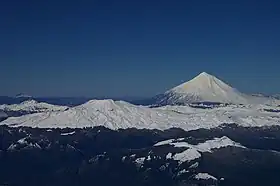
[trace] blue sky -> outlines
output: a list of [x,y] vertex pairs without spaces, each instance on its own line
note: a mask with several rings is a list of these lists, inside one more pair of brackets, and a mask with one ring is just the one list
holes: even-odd
[[171,1],[145,0],[138,1],[124,0],[63,1],[55,0],[42,1],[28,0],[12,0],[0,3],[0,15],[1,27],[0,32],[1,90],[0,95],[12,95],[22,92],[36,96],[150,96],[160,93],[193,77],[199,73],[205,71],[218,77],[244,92],[280,93],[280,68],[280,20],[279,1],[265,0],[236,0],[232,1],[216,0],[175,0]]

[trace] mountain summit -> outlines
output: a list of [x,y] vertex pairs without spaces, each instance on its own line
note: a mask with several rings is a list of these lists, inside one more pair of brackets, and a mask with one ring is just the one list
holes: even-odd
[[252,96],[242,93],[236,89],[232,87],[216,77],[205,72],[203,72],[191,80],[177,86],[167,91],[163,94],[156,96],[156,105],[168,105],[185,104],[197,102],[214,102],[222,103],[245,104],[271,104],[275,100],[270,98]]
[[203,72],[191,80],[184,83],[170,90],[173,92],[184,94],[185,93],[190,93],[194,95],[197,95],[201,93],[206,93],[207,91],[207,96],[218,96],[215,94],[220,94],[225,95],[225,93],[232,91],[234,91],[234,89],[225,83],[214,76],[209,74],[205,72]]

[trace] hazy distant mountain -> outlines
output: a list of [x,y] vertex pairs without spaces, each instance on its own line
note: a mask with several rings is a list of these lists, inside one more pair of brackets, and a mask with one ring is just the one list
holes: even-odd
[[75,106],[82,104],[90,100],[95,99],[104,99],[121,100],[129,102],[135,104],[143,104],[148,105],[152,103],[153,102],[146,102],[147,98],[139,97],[115,97],[111,98],[105,97],[58,97],[60,96],[54,97],[20,97],[0,96],[0,104],[19,104],[22,102],[29,100],[35,100],[39,102],[43,102],[56,105]]
[[280,94],[275,94],[271,97],[273,97],[280,100]]
[[36,112],[56,111],[63,111],[67,109],[69,107],[56,105],[47,104],[49,103],[38,102],[34,100],[28,100],[18,104],[12,104],[10,105],[6,104],[0,105],[0,110],[7,111],[16,111],[33,113]]
[[[69,107],[66,106],[54,105],[42,102],[38,102],[34,100],[30,99],[22,102],[18,104],[4,104],[0,105],[0,120],[2,121],[8,118],[9,117],[17,117],[29,114],[44,112],[48,112],[63,111],[69,108]],[[3,113],[2,115],[1,117],[1,113]]]
[[32,96],[22,93],[20,93],[16,95],[15,98],[32,98]]

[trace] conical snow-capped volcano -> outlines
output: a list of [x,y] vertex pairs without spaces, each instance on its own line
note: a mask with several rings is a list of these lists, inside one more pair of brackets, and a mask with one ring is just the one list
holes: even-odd
[[185,104],[197,102],[214,102],[223,103],[244,104],[255,104],[253,103],[262,104],[269,104],[274,101],[270,99],[251,96],[240,92],[236,89],[230,86],[221,80],[216,77],[205,72],[203,72],[191,80],[177,86],[169,90],[163,94],[156,96],[156,104],[163,105]]
[[205,96],[213,97],[224,96],[227,94],[225,93],[237,92],[233,88],[228,85],[214,76],[211,75],[205,72],[203,72],[191,80],[184,83],[170,90],[174,92],[181,94],[192,94],[194,95],[205,94]]

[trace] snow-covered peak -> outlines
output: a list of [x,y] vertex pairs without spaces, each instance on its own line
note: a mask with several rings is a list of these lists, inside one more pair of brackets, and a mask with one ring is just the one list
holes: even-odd
[[201,73],[197,75],[197,76],[193,78],[193,80],[196,79],[205,79],[210,78],[214,78],[216,77],[206,72],[201,72]]
[[199,93],[202,91],[210,91],[213,93],[217,93],[218,91],[222,91],[226,92],[229,91],[233,91],[233,88],[228,85],[217,78],[216,77],[205,72],[203,72],[191,80],[184,83],[172,89],[172,91],[176,92],[177,93]]
[[115,101],[111,100],[113,99],[108,99],[100,100],[92,99],[94,100],[90,100],[85,103],[79,106],[84,107],[107,107],[105,106],[109,107],[115,104]]
[[67,109],[68,107],[64,106],[52,105],[47,103],[39,102],[35,101],[37,100],[29,100],[22,102],[19,104],[5,105],[7,104],[1,105],[0,106],[0,110],[7,111],[15,111],[32,112],[37,112],[54,111],[62,111]]
[[164,96],[157,101],[161,104],[183,104],[197,102],[210,102],[231,103],[236,103],[238,104],[243,103],[247,103],[247,101],[243,94],[238,91],[222,81],[214,76],[209,74],[204,71],[197,76],[190,80],[175,87],[164,93]]
[[206,72],[202,72],[198,75],[207,76],[213,76],[211,75]]
[[20,103],[22,105],[34,105],[38,103],[36,100],[27,100]]
[[124,107],[135,108],[136,106],[124,101],[115,101],[111,99],[106,99],[102,100],[90,100],[83,104],[76,107],[74,108],[77,109],[88,109],[94,111],[99,111],[106,112],[116,110],[123,109]]
[[181,104],[185,105],[190,103],[199,102],[208,102],[240,104],[268,104],[275,105],[280,104],[280,100],[275,99],[262,96],[258,96],[258,97],[242,93],[216,77],[205,72],[202,72],[197,76],[190,80],[175,87],[156,97],[155,105],[174,105]]

